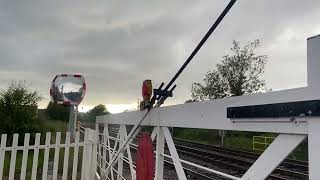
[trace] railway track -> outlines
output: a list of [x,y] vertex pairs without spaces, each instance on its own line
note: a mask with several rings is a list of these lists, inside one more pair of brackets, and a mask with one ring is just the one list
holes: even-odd
[[[242,157],[252,161],[253,162],[257,160],[260,155],[257,153],[246,151],[236,149],[219,147],[220,146],[209,145],[198,143],[187,141],[185,140],[175,139],[175,142],[186,146],[191,146],[195,148],[204,149],[210,151],[218,152],[223,153],[234,156]],[[306,161],[302,161],[290,159],[286,159],[285,161],[281,163],[279,168],[284,169],[288,169],[296,171],[307,175],[308,173],[308,162]]]
[[[192,177],[196,177],[197,179],[210,180],[217,180],[217,178],[211,177],[207,175],[207,174],[203,172],[199,172],[192,169],[191,168],[183,167],[184,170],[186,174],[189,178]],[[165,159],[164,161],[165,165],[167,165],[171,167],[173,169],[174,169],[174,165],[171,160]],[[135,147],[131,147],[131,149],[132,149],[136,151],[137,151],[137,148]],[[135,166],[135,163],[134,164]]]
[[[240,155],[239,153],[235,154],[229,153],[230,151],[223,152],[222,148],[217,149],[220,151],[215,151],[211,149],[205,148],[198,148],[193,144],[189,142],[184,144],[179,141],[175,140],[175,143],[178,153],[184,156],[191,156],[198,160],[200,160],[199,163],[204,162],[209,163],[216,164],[225,172],[232,175],[240,177],[248,170],[255,161],[256,160],[249,159]],[[279,180],[290,179],[308,179],[308,174],[300,170],[300,171],[293,170],[283,165],[279,166],[269,177],[269,179],[275,179]]]
[[[260,156],[257,153],[240,150],[227,148],[223,148],[218,146],[202,144],[178,139],[174,139],[177,150],[181,159],[189,159],[189,161],[195,162],[200,165],[214,169],[234,176],[241,177],[251,166],[256,160]],[[304,161],[300,161],[287,159],[279,165],[269,177],[268,179],[275,180],[281,180],[308,179],[308,163]],[[222,179],[227,179],[211,173],[191,167],[183,165],[186,173],[189,177],[200,177],[197,179],[209,179],[213,180]],[[172,162],[167,159],[166,164],[174,168]],[[117,133],[117,130],[111,130],[110,133]]]

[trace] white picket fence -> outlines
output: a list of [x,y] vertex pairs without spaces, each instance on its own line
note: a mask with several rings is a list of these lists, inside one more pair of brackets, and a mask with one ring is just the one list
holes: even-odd
[[[30,145],[30,134],[28,133],[24,135],[24,139],[23,146],[19,146],[18,143],[19,135],[14,133],[12,142],[10,146],[7,146],[7,134],[1,134],[0,161],[0,180],[5,179],[12,180],[20,178],[22,180],[27,178],[33,180],[39,179],[46,180],[53,180],[60,179],[64,180],[69,179],[75,180],[77,179],[86,180],[95,179],[96,171],[96,143],[97,136],[94,130],[85,129],[84,136],[77,132],[74,141],[70,141],[70,133],[66,133],[64,139],[61,138],[61,132],[54,133],[46,132],[44,145],[40,143],[41,136],[40,132],[35,135],[34,144]],[[4,175],[5,161],[5,156],[9,154],[10,151],[10,162],[8,175]],[[18,169],[17,153],[22,153],[21,168]],[[27,171],[28,159],[32,161],[32,168]],[[43,153],[43,163],[42,168],[37,164],[41,162],[38,158],[41,158]],[[64,150],[63,162],[61,156],[60,152]],[[61,168],[61,163],[63,163],[62,170],[59,171],[59,163]],[[70,151],[73,152],[73,157],[70,156]],[[82,164],[78,164],[80,159],[82,159]],[[63,173],[59,174],[58,171]],[[20,169],[20,172],[16,171]]]

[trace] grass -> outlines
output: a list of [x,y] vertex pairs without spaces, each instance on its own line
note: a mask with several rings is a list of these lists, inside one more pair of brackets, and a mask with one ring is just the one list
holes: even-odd
[[[219,130],[199,129],[174,128],[173,132],[175,138],[177,138],[192,141],[206,144],[219,145],[221,144],[221,139],[219,135]],[[253,136],[257,136],[276,137],[278,134],[270,133],[262,133],[244,132],[228,131],[224,139],[224,147],[239,149],[250,151],[253,151],[253,140]],[[289,156],[289,158],[299,160],[308,160],[307,151],[308,153],[307,147],[307,143],[303,141]],[[264,151],[254,151],[254,152],[258,153],[262,153]],[[264,145],[260,148],[264,150]],[[271,143],[272,141],[269,142],[270,139],[268,139],[268,143]]]
[[44,127],[42,127],[45,132],[66,132],[67,130],[67,126],[68,126],[67,122],[59,120],[42,120],[42,126]]
[[245,137],[241,137],[241,136],[239,137],[226,137],[225,139],[224,146],[226,147],[240,149],[248,150],[252,150],[252,138]]
[[[15,174],[15,176],[20,175],[21,171],[22,161],[23,156],[23,152],[22,151],[18,151],[16,157]],[[4,162],[4,167],[3,172],[4,176],[8,176],[9,175],[11,156],[11,152],[6,152]],[[27,165],[27,169],[26,170],[27,174],[31,175],[33,160],[33,151],[28,151]],[[42,168],[43,164],[43,160],[44,154],[42,149],[42,151],[40,150],[38,158],[38,164],[37,166],[38,170]]]

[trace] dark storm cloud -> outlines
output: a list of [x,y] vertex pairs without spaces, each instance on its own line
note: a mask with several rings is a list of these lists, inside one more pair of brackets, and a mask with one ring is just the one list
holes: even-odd
[[[40,1],[34,0],[30,1],[6,0],[0,2],[0,76],[0,86],[4,87],[9,81],[23,79],[29,82],[45,96],[44,103],[48,100],[47,90],[50,82],[55,74],[64,73],[80,73],[85,75],[88,85],[88,91],[84,103],[90,105],[98,103],[134,103],[140,95],[140,88],[142,80],[149,78],[153,79],[156,86],[163,81],[168,81],[183,62],[225,6],[228,1],[160,1],[156,2],[126,1]],[[208,70],[213,69],[215,64],[220,60],[223,55],[229,52],[232,40],[238,40],[245,42],[258,38],[262,38],[262,46],[258,51],[269,56],[269,62],[267,66],[265,77],[269,86],[275,89],[304,85],[306,78],[306,38],[320,32],[320,26],[316,23],[320,16],[320,1],[288,1],[261,1],[239,0],[191,64],[177,82],[178,87],[175,93],[175,97],[170,103],[182,102],[189,97],[192,82],[200,81]],[[284,72],[283,66],[290,67]],[[283,74],[280,78],[274,74]]]

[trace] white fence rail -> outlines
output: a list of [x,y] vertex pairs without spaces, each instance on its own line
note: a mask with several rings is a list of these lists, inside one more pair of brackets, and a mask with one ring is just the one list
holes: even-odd
[[[11,141],[6,134],[1,134],[0,161],[0,179],[6,179],[11,180],[20,178],[21,180],[28,179],[34,180],[39,179],[45,180],[50,179],[54,180],[59,179],[65,180],[70,179],[74,180],[79,179],[87,180],[94,179],[96,170],[93,156],[94,158],[96,156],[94,148],[96,147],[95,131],[86,128],[82,136],[78,131],[74,140],[70,140],[70,132],[63,134],[59,132],[55,133],[47,132],[43,138],[39,132],[33,136],[28,133],[19,138],[19,134],[14,134]],[[23,139],[23,143],[19,143],[19,139]]]

